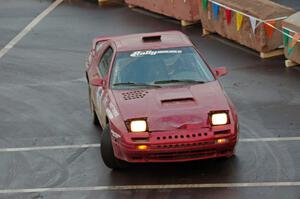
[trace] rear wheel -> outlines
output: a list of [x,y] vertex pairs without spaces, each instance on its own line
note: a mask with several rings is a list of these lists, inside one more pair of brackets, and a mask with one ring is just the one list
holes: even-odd
[[[94,125],[99,126],[100,126],[100,123],[97,115],[93,107],[92,116],[92,120]],[[93,104],[92,106],[94,107]]]
[[100,147],[102,158],[106,166],[112,169],[120,169],[125,168],[128,166],[126,162],[123,161],[116,158],[114,154],[112,145],[111,134],[110,129],[108,124],[103,130],[101,144],[101,149]]

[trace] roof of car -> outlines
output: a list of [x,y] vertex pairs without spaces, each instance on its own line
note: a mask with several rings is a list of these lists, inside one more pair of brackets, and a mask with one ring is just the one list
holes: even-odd
[[[169,48],[182,47],[193,46],[193,45],[186,35],[179,31],[167,31],[163,32],[146,33],[138,34],[134,34],[121,36],[117,36],[109,37],[109,40],[115,43],[118,52],[119,51],[132,51],[136,50],[157,49]],[[146,39],[148,38],[149,40]]]

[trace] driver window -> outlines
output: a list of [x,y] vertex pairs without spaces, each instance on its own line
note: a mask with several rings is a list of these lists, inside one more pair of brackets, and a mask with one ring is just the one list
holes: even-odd
[[110,46],[103,54],[103,55],[98,65],[98,67],[102,77],[105,77],[108,73],[111,61],[112,61],[113,54],[113,50]]

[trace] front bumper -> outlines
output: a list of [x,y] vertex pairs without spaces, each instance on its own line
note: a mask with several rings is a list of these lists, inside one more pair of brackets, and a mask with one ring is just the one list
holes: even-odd
[[[114,141],[114,149],[116,157],[125,161],[130,162],[180,162],[197,160],[204,159],[223,157],[229,157],[234,154],[235,146],[237,142],[237,134],[230,133],[224,136],[216,136],[211,132],[203,133],[199,136],[193,133],[183,133],[164,132],[160,133],[153,133],[150,137],[149,142],[141,142],[129,143],[120,141],[118,142]],[[137,149],[137,145],[147,145],[148,149],[146,150],[141,150]],[[221,139],[224,138],[229,141],[221,144],[216,142],[217,139]]]

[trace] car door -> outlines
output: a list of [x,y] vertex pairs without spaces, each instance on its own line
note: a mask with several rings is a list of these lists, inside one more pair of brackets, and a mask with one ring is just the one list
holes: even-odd
[[[108,45],[104,47],[103,51],[99,57],[99,59],[97,65],[97,74],[101,79],[106,80],[107,78],[110,67],[113,57],[114,52],[112,47]],[[95,105],[96,111],[100,121],[101,125],[104,126],[106,122],[106,116],[105,105],[106,105],[103,99],[105,99],[107,94],[107,90],[106,83],[104,83],[103,87],[98,87],[94,92]]]
[[96,102],[95,95],[98,89],[99,88],[90,84],[90,81],[96,78],[100,77],[100,75],[98,69],[98,63],[105,49],[104,47],[106,42],[105,40],[103,41],[101,40],[96,42],[94,40],[92,47],[92,48],[87,59],[86,64],[86,72],[87,80],[89,83],[89,95],[91,98],[91,109],[93,105],[93,107],[92,112],[94,109],[97,114],[97,110],[95,110],[95,103]]

